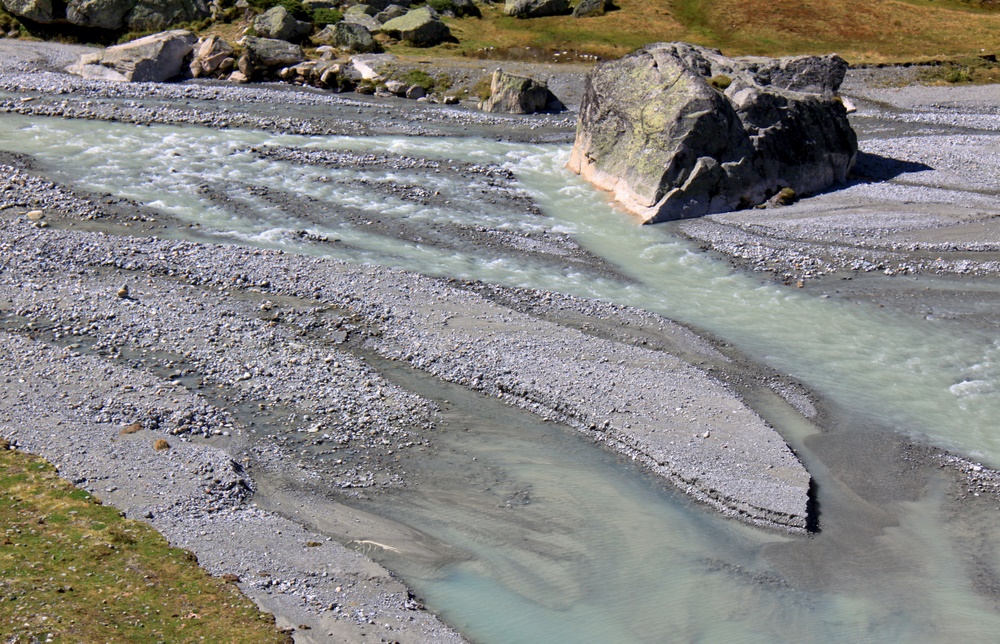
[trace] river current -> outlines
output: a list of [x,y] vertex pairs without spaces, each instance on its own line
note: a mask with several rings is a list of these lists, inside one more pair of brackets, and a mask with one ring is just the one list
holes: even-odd
[[[196,225],[222,242],[250,244],[459,278],[555,291],[640,307],[704,330],[817,392],[835,413],[836,427],[845,432],[891,431],[1000,466],[1000,346],[994,336],[941,320],[921,318],[781,287],[737,272],[673,234],[669,225],[641,227],[609,206],[604,196],[564,170],[568,146],[510,144],[472,137],[451,139],[298,137],[263,133],[3,116],[0,149],[29,153],[60,183],[130,198]],[[969,559],[971,536],[951,525],[942,505],[943,482],[933,482],[914,499],[893,499],[888,520],[865,523],[859,549],[841,542],[857,537],[850,527],[853,497],[832,481],[824,487],[826,465],[811,457],[806,440],[818,431],[805,420],[776,410],[770,419],[797,450],[818,481],[831,524],[815,538],[792,538],[744,526],[697,507],[622,459],[596,448],[575,433],[442,384],[440,391],[420,392],[452,402],[449,424],[467,424],[466,431],[446,434],[452,453],[490,463],[530,494],[530,502],[498,512],[479,512],[474,492],[464,493],[458,460],[436,486],[370,508],[455,546],[469,556],[462,561],[433,569],[381,552],[369,553],[400,573],[446,621],[477,641],[884,641],[995,637],[1000,630],[1000,612],[992,595],[983,592]],[[540,207],[544,216],[489,210],[450,175],[425,174],[420,186],[450,197],[444,206],[428,206],[360,185],[356,169],[332,169],[264,159],[249,150],[265,146],[342,150],[505,165]],[[629,279],[552,267],[519,256],[491,257],[387,237],[353,221],[298,218],[288,209],[277,209],[247,184],[382,218],[447,224],[455,220],[503,231],[547,230],[567,234]],[[390,168],[364,171],[368,182],[409,182],[413,178]],[[1000,536],[996,517],[976,518],[976,536]],[[974,551],[987,567],[1000,567],[989,538]],[[301,231],[344,241],[321,248],[301,242]],[[204,185],[230,196],[230,202],[204,199]],[[809,566],[822,568],[823,582],[810,581]]]

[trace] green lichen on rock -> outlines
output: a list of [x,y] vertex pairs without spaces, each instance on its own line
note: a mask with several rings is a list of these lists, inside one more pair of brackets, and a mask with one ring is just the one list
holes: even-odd
[[648,222],[697,216],[760,204],[786,186],[800,194],[812,192],[845,180],[857,150],[856,136],[848,123],[845,110],[834,94],[843,78],[847,64],[837,56],[776,59],[729,59],[716,51],[682,43],[656,43],[623,58],[599,65],[588,75],[570,167],[600,187],[612,191],[619,202]]

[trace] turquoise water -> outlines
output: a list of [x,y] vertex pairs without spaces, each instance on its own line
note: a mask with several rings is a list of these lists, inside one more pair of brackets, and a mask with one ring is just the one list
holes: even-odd
[[[427,273],[551,290],[638,306],[705,329],[771,366],[798,379],[842,410],[852,410],[846,422],[890,428],[1000,465],[1000,367],[997,341],[985,333],[955,333],[953,326],[784,289],[738,273],[671,234],[670,227],[639,227],[563,168],[567,147],[511,145],[478,139],[319,138],[167,127],[134,128],[125,125],[3,116],[0,147],[32,154],[62,182],[132,198],[215,232],[221,240],[377,263]],[[450,622],[480,641],[715,641],[918,640],[994,636],[1000,625],[993,603],[973,589],[965,543],[942,513],[942,492],[933,486],[920,501],[894,504],[890,524],[863,539],[875,560],[840,559],[835,529],[815,540],[830,539],[831,583],[816,588],[785,582],[774,564],[801,541],[752,529],[705,512],[577,435],[517,413],[490,408],[469,420],[469,431],[449,434],[455,451],[502,471],[510,486],[531,490],[529,505],[498,509],[495,497],[448,474],[435,486],[387,503],[384,512],[470,554],[470,560],[428,572],[411,562],[387,560]],[[505,164],[542,208],[546,217],[494,208],[448,174],[421,176],[421,185],[450,196],[454,205],[426,206],[356,184],[358,172],[262,160],[246,150],[261,145],[341,149]],[[633,279],[584,274],[567,265],[532,261],[519,256],[483,257],[479,253],[388,238],[357,224],[357,216],[400,221],[476,225],[515,231],[550,230],[567,234]],[[247,186],[287,192],[331,206],[329,217],[305,216],[267,201]],[[413,174],[384,168],[364,174],[366,179],[413,183]],[[339,238],[343,244],[319,246],[302,243],[297,230]],[[198,188],[206,184],[232,201],[206,203]],[[355,214],[355,220],[336,216],[339,207]]]

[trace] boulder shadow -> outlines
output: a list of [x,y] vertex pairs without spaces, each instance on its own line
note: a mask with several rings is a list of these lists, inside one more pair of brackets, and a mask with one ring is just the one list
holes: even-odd
[[923,163],[890,158],[875,154],[858,151],[855,164],[851,174],[851,179],[867,182],[882,182],[891,180],[901,175],[933,170],[934,168]]

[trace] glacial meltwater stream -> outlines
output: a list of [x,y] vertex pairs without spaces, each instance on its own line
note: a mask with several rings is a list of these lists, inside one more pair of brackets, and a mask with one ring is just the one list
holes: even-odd
[[[918,319],[784,289],[739,273],[671,234],[670,226],[640,227],[607,205],[605,198],[564,170],[568,147],[506,144],[472,137],[448,139],[294,137],[264,133],[2,116],[0,148],[30,154],[59,183],[131,198],[194,224],[223,243],[252,244],[459,278],[555,291],[640,307],[711,332],[757,360],[801,381],[828,402],[842,431],[895,431],[1000,466],[1000,344],[986,333],[955,333],[949,322]],[[934,484],[911,500],[891,500],[896,513],[882,523],[854,519],[852,504],[865,505],[827,477],[827,464],[811,456],[803,441],[816,430],[800,417],[775,409],[770,419],[798,450],[820,485],[823,531],[813,538],[779,536],[718,517],[567,429],[556,427],[455,386],[412,384],[417,392],[453,402],[449,423],[471,417],[469,431],[446,434],[454,453],[490,463],[530,495],[530,503],[494,512],[478,512],[474,492],[463,490],[461,462],[450,463],[438,489],[407,493],[374,509],[467,552],[469,559],[434,571],[377,552],[447,620],[475,640],[486,642],[565,641],[826,641],[991,639],[1000,629],[997,599],[977,590],[967,561],[970,536],[949,525]],[[269,159],[251,151],[272,146],[308,150],[342,150],[482,164],[504,164],[545,215],[492,208],[452,173],[391,168],[330,168]],[[454,245],[431,245],[374,232],[381,224],[406,220],[433,229],[455,223],[498,230],[563,232],[617,269],[598,275],[513,254],[492,257]],[[442,198],[427,205],[378,188],[385,183],[416,184]],[[977,529],[1000,538],[1000,521],[991,516],[978,518]],[[975,544],[991,568],[1000,564],[991,545]],[[308,238],[336,238],[337,244],[312,244]]]

